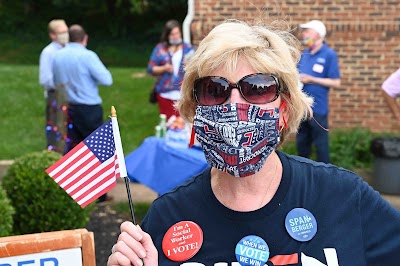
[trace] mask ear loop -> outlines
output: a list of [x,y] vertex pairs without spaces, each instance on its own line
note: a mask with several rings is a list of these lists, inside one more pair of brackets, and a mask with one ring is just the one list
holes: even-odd
[[[284,125],[281,125],[279,130],[281,133],[283,129],[288,127],[287,122],[284,116],[282,114],[283,124]],[[285,108],[287,104],[286,101],[282,101],[282,103],[279,109],[279,112],[282,113],[284,108]]]
[[324,127],[312,116],[312,118],[318,126],[327,132],[329,132],[329,129],[328,129]]
[[311,114],[311,117],[318,126],[327,132],[329,132],[329,129],[324,127],[316,120],[312,114],[311,110],[310,109],[308,113]]
[[193,144],[194,146],[195,135],[194,126],[192,125],[191,135],[189,144],[189,148],[192,148]]

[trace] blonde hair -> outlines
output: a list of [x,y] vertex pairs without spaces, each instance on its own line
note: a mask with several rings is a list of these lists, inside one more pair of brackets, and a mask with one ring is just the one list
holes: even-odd
[[51,20],[48,25],[48,32],[51,33],[55,33],[58,27],[63,26],[65,26],[67,29],[67,25],[65,21],[66,20],[61,19],[53,19],[55,20]]
[[[287,23],[282,21],[277,21],[266,26],[257,21],[252,25],[243,21],[233,20],[227,20],[214,28],[209,33],[200,43],[198,48],[193,56],[188,62],[185,68],[185,75],[181,86],[182,98],[177,104],[180,114],[188,121],[193,122],[193,118],[195,114],[196,102],[193,95],[193,87],[194,81],[200,77],[206,76],[216,69],[222,67],[229,75],[235,70],[240,57],[245,58],[255,71],[261,73],[269,73],[277,76],[281,84],[281,100],[286,102],[286,110],[288,114],[287,123],[281,133],[281,143],[285,139],[288,134],[296,132],[302,119],[312,114],[311,107],[314,100],[306,95],[299,87],[299,78],[296,66],[300,56],[300,44],[296,37],[289,32]],[[281,30],[282,26],[286,29]]]

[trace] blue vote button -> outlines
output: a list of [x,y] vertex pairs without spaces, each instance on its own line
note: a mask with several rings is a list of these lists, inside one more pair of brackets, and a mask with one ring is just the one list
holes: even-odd
[[249,235],[241,239],[236,246],[235,250],[236,258],[240,265],[245,266],[264,266],[268,259],[270,254],[268,245],[263,239],[257,236],[253,235]]
[[292,238],[296,240],[301,242],[305,242],[311,240],[315,235],[317,231],[317,223],[315,218],[312,213],[307,210],[303,208],[295,208],[288,213],[285,220],[285,226],[287,231]]

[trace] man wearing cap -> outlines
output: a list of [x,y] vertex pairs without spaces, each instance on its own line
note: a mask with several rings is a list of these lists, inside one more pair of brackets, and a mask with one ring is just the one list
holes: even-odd
[[313,119],[302,122],[299,129],[296,139],[298,154],[303,157],[309,158],[311,151],[311,145],[314,143],[316,147],[317,157],[317,161],[328,163],[330,162],[329,151],[328,126],[328,94],[330,88],[340,88],[340,73],[338,63],[338,58],[336,52],[325,43],[326,29],[325,25],[320,20],[313,20],[300,25],[303,43],[307,48],[303,52],[300,60],[298,64],[298,68],[300,75],[300,80],[303,85],[303,90],[308,94],[314,98],[313,115]]
[[398,70],[393,73],[386,79],[382,85],[382,92],[384,97],[392,112],[397,119],[400,124],[400,106],[396,98],[400,97],[400,67]]

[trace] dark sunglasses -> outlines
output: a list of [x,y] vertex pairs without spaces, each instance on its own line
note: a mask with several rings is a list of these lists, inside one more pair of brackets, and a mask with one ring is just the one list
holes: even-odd
[[205,76],[194,81],[194,96],[197,103],[201,105],[206,105],[206,106],[223,104],[229,97],[233,88],[237,88],[240,92],[243,98],[248,102],[254,104],[264,104],[275,101],[279,97],[280,91],[280,85],[277,77],[271,74],[256,73],[245,76],[236,83],[233,83],[222,77],[214,76]]

